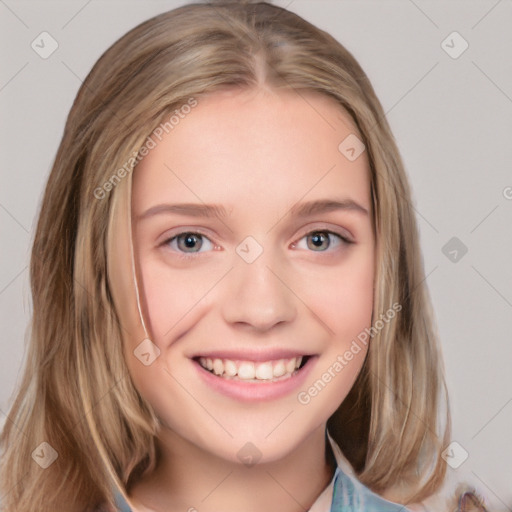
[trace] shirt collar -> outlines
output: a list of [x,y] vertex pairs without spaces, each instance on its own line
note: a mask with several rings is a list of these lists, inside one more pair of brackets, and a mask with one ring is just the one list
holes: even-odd
[[337,465],[335,472],[329,484],[322,492],[309,510],[309,512],[330,512],[332,501],[335,481],[340,471],[353,477],[355,477],[355,472],[349,461],[348,461],[335,441],[329,434],[328,430],[326,430],[326,436],[334,455]]

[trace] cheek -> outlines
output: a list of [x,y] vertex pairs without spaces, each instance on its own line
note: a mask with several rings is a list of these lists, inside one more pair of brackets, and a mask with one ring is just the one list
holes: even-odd
[[372,252],[364,253],[360,252],[346,266],[342,265],[331,271],[319,274],[315,280],[311,275],[303,283],[308,305],[328,330],[328,337],[318,363],[317,368],[297,397],[298,402],[307,409],[308,414],[327,420],[341,404],[353,386],[362,367],[368,350],[368,337],[365,331],[371,326],[373,307],[374,269]]
[[[293,288],[298,297],[304,302],[337,338],[346,340],[348,336],[354,336],[370,325],[373,307],[374,267],[373,244],[366,244],[347,254],[346,260],[337,265],[328,265],[305,268],[302,264],[290,267],[287,280],[294,283]],[[166,336],[183,320],[193,310],[196,315],[201,308],[201,300],[207,296],[215,285],[229,269],[229,263],[213,266],[206,263],[187,268],[187,263],[183,263],[183,268],[174,267],[159,257],[147,254],[138,257],[140,276],[140,295],[144,304],[145,316],[150,332],[157,344],[164,341]]]
[[324,269],[316,275],[306,275],[301,279],[304,301],[315,313],[329,330],[331,336],[344,343],[349,341],[363,330],[370,326],[373,309],[374,277],[373,254],[369,252],[368,254],[357,253],[350,262],[328,270]]
[[140,262],[141,275],[140,292],[145,304],[146,318],[150,332],[157,344],[161,341],[193,310],[200,309],[201,301],[208,293],[222,274],[214,271],[206,265],[192,269],[174,268],[157,258],[141,257]]

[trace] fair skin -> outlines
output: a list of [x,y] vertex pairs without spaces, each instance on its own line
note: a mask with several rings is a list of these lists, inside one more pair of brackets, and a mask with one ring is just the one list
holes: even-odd
[[[337,148],[348,135],[359,133],[348,116],[332,99],[312,93],[279,92],[263,87],[248,90],[233,89],[198,98],[198,106],[157,144],[139,164],[133,176],[132,215],[134,246],[142,308],[152,343],[160,349],[160,356],[148,366],[132,355],[141,339],[127,341],[127,363],[137,391],[152,405],[162,425],[156,440],[160,456],[156,470],[134,486],[129,499],[134,511],[261,511],[298,512],[308,509],[332,478],[333,469],[325,457],[325,429],[327,420],[349,392],[363,364],[367,348],[358,352],[336,373],[332,367],[360,332],[371,325],[375,256],[368,161],[365,153],[351,162]],[[183,204],[218,205],[224,209],[222,216],[205,216],[159,206]],[[339,201],[337,208],[322,209],[300,216],[297,210],[307,202]],[[320,379],[326,385],[306,403],[297,399]],[[221,361],[209,372],[208,359]],[[227,372],[241,372],[229,378]]]

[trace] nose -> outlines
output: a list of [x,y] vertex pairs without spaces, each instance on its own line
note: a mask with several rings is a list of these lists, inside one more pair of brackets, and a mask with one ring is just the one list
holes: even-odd
[[266,331],[277,325],[291,322],[295,319],[297,312],[297,299],[290,288],[282,269],[278,271],[264,252],[256,261],[250,263],[240,260],[232,271],[225,283],[223,301],[221,309],[225,321],[231,324],[244,325],[261,332]]

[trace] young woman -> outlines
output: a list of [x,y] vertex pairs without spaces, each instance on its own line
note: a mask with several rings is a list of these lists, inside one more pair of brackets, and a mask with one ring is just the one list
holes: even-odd
[[44,197],[31,259],[33,306],[32,339],[24,378],[1,437],[3,506],[9,511],[101,510],[162,511],[396,511],[485,510],[477,495],[464,488],[442,494],[447,468],[441,454],[450,442],[450,423],[441,356],[426,288],[411,197],[403,166],[380,103],[359,64],[336,40],[290,12],[266,3],[222,2],[188,5],[156,17],[131,30],[101,57],[83,84],[72,108]]

